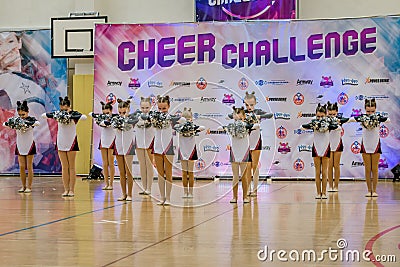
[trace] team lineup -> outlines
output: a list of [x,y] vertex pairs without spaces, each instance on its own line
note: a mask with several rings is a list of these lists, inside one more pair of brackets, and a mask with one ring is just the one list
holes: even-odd
[[[130,112],[131,100],[117,99],[118,113],[113,113],[113,102],[100,102],[102,113],[89,113],[94,121],[102,130],[98,148],[101,152],[105,185],[102,190],[112,190],[115,173],[114,160],[115,155],[120,175],[120,181],[122,194],[117,201],[132,201],[133,181],[133,155],[137,156],[139,163],[141,182],[139,194],[153,196],[151,191],[155,165],[157,173],[159,192],[158,205],[171,205],[172,173],[174,151],[173,136],[175,131],[178,137],[178,159],[181,164],[183,191],[183,198],[193,198],[194,178],[194,163],[198,158],[197,144],[198,135],[206,127],[193,123],[192,107],[185,107],[180,115],[169,114],[170,104],[170,96],[158,96],[156,102],[157,110],[153,110],[151,97],[140,97],[140,110]],[[376,111],[376,102],[374,98],[365,100],[365,113],[356,117],[346,118],[339,116],[337,103],[317,104],[316,115],[309,123],[301,125],[303,129],[313,130],[314,136],[312,154],[315,169],[316,199],[327,199],[327,192],[337,192],[339,188],[341,154],[344,150],[342,140],[343,124],[353,122],[360,123],[362,127],[362,138],[361,151],[364,164],[367,192],[366,197],[378,197],[376,190],[378,178],[378,167],[381,150],[379,132],[380,123],[388,122],[389,118]],[[273,118],[273,114],[256,108],[257,100],[255,93],[245,92],[243,107],[233,107],[232,113],[227,114],[228,124],[217,128],[230,136],[230,158],[233,178],[232,182],[233,196],[230,203],[238,203],[238,184],[242,181],[243,203],[249,203],[252,196],[256,198],[259,185],[259,162],[262,146],[260,120]],[[76,178],[75,163],[76,153],[79,149],[76,126],[79,121],[87,119],[86,115],[72,110],[69,97],[59,98],[60,110],[42,114],[43,119],[52,119],[57,121],[58,127],[56,146],[61,163],[64,191],[61,197],[74,197],[74,191]],[[41,123],[35,118],[29,116],[28,101],[17,101],[17,116],[9,118],[3,125],[17,131],[16,149],[15,153],[18,157],[22,187],[17,192],[28,193],[32,192],[33,170],[33,158],[36,152],[33,130]]]

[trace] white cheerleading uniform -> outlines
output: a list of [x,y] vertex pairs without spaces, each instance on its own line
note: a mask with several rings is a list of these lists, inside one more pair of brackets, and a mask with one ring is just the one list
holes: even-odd
[[[104,122],[99,124],[97,120],[96,123],[97,124],[101,127],[101,135],[99,144],[98,149],[103,149],[101,148],[110,149],[114,149],[115,144],[115,140],[116,132],[114,128],[109,125],[104,124]],[[93,118],[97,118],[99,115],[100,114],[90,113],[89,116],[90,114]]]
[[231,137],[232,143],[230,150],[230,162],[249,162],[251,161],[250,148],[250,144],[249,135],[244,136],[246,137],[241,138],[233,137],[234,136]]
[[[71,117],[70,122],[67,124],[62,123],[58,122],[58,126],[57,141],[56,145],[58,151],[79,151],[79,147],[76,132],[76,124],[77,124],[79,120],[84,120],[88,117],[76,111],[70,111]],[[52,118],[54,114],[50,113],[46,113],[46,117]]]
[[312,156],[315,157],[329,157],[330,155],[330,135],[329,131],[326,132],[322,132],[314,131],[314,139],[312,151]]
[[361,153],[382,153],[381,150],[380,139],[379,130],[380,132],[380,128],[379,126],[372,129],[368,129],[364,128],[362,130],[362,136]]
[[174,116],[170,116],[170,121],[171,119],[170,125],[169,125],[165,128],[161,128],[155,127],[154,144],[152,151],[153,154],[168,155],[174,155],[173,140],[173,128],[172,128],[177,122],[179,118],[180,117]]
[[[262,150],[262,144],[261,129],[259,128],[258,128],[251,130],[249,138],[250,142],[250,150]],[[247,121],[250,123],[259,123],[260,119],[269,119],[273,117],[273,113],[268,113],[260,109],[255,109],[252,111],[245,110],[247,119],[250,115],[256,116],[256,117],[255,121]],[[258,117],[260,118],[259,120]]]
[[135,114],[130,114],[129,116],[125,118],[125,120],[124,125],[122,129],[118,128],[116,128],[115,146],[114,150],[114,154],[117,155],[135,155],[135,144],[134,139],[135,141],[134,127],[138,120]]
[[139,127],[137,124],[135,129],[136,133],[136,137],[135,135],[136,141],[136,148],[145,149],[152,149],[154,144],[155,129],[151,126],[146,128],[147,127]]
[[332,152],[341,152],[343,151],[342,132],[342,128],[340,125],[337,129],[333,130],[330,131],[329,134],[330,148]]
[[195,136],[186,137],[180,134],[179,137],[178,144],[179,142],[179,148],[178,159],[181,160],[197,160],[198,158],[196,144]]
[[[16,138],[16,142],[15,155],[25,156],[28,155],[35,155],[36,153],[36,146],[34,141],[33,132],[33,127],[37,126],[40,124],[36,119],[32,117],[28,117],[28,118],[24,120],[31,120],[29,121],[34,122],[33,125],[24,131],[20,130],[16,130],[17,137]],[[6,127],[6,122],[2,124]]]

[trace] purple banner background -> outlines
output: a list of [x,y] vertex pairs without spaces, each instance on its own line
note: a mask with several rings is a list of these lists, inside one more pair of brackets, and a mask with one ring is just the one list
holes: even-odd
[[196,0],[196,21],[220,21],[243,20],[255,20],[278,19],[292,19],[296,17],[296,0],[243,0],[239,2],[227,0]]

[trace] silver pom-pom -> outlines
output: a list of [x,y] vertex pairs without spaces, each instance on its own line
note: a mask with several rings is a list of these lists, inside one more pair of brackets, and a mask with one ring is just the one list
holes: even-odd
[[185,123],[175,125],[174,129],[183,136],[186,137],[196,136],[199,131],[198,130],[199,126],[195,125],[194,123],[190,121],[183,122]]
[[323,133],[329,131],[329,126],[330,124],[328,120],[326,119],[314,119],[316,120],[312,120],[311,125],[312,129],[315,131]]
[[119,116],[116,116],[112,117],[111,122],[111,126],[116,129],[123,131],[127,131],[131,129],[132,129],[132,125],[127,123],[128,118],[117,115]]
[[245,121],[250,124],[255,124],[260,122],[257,116],[254,112],[249,112],[245,114],[247,115],[246,116]]
[[66,111],[58,110],[60,111],[55,111],[53,117],[56,121],[62,124],[69,124],[71,120],[71,115]]
[[238,120],[231,123],[229,123],[225,128],[228,134],[229,134],[233,137],[238,138],[240,139],[245,137],[249,134],[249,130],[246,127],[247,123],[243,121],[239,120]]
[[369,115],[363,114],[359,119],[361,123],[362,127],[363,127],[370,130],[375,128],[379,126],[380,125],[379,116],[381,115],[375,114]]
[[12,117],[8,119],[6,125],[12,129],[18,130],[24,132],[25,132],[30,128],[25,122],[25,120],[20,117],[16,116],[17,117]]
[[154,111],[150,113],[150,120],[152,124],[155,128],[164,129],[168,128],[171,124],[171,118],[169,114],[158,111]]
[[113,115],[107,114],[100,114],[94,118],[96,123],[96,124],[100,125],[101,123],[106,121],[107,122],[111,122],[112,116]]

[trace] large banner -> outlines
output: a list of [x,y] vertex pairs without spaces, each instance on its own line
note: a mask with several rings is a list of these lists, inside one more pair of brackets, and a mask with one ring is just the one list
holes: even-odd
[[196,0],[196,21],[220,21],[243,20],[260,20],[283,19],[292,19],[296,18],[296,0]]
[[[139,107],[140,97],[167,95],[172,96],[171,113],[181,113],[184,107],[191,107],[194,112],[194,122],[208,129],[197,137],[199,159],[195,165],[198,176],[230,175],[229,150],[230,140],[229,136],[217,130],[219,126],[228,124],[227,114],[232,112],[232,106],[242,106],[245,93],[255,91],[258,101],[256,107],[275,114],[274,119],[261,121],[263,143],[260,164],[261,174],[276,177],[314,177],[314,171],[311,151],[313,136],[311,131],[300,129],[301,125],[309,122],[315,114],[316,104],[329,102],[339,102],[339,111],[345,118],[363,113],[365,99],[375,97],[378,111],[388,113],[392,123],[383,123],[380,130],[383,153],[379,165],[380,177],[392,177],[390,169],[400,161],[399,122],[400,43],[400,17],[377,18],[317,21],[220,22],[144,25],[96,25],[95,62],[95,112],[101,112],[99,101],[120,97],[124,99],[134,97],[131,112]],[[342,177],[364,177],[364,169],[360,152],[362,129],[358,123],[344,124],[342,163]],[[101,163],[101,156],[96,148],[100,137],[100,128],[94,126],[94,162]],[[176,156],[174,166],[179,167]],[[138,166],[134,166],[135,173],[138,174]]]
[[38,30],[36,31],[15,31],[0,32],[0,148],[0,173],[19,173],[18,159],[15,155],[16,137],[15,131],[3,126],[3,122],[16,114],[16,102],[26,100],[30,109],[30,114],[40,121],[41,125],[34,130],[34,137],[37,153],[34,158],[34,172],[39,173],[57,173],[61,171],[61,167],[55,146],[57,123],[42,119],[40,114],[55,110],[58,106],[58,97],[66,95],[67,91],[67,68],[66,59],[51,59],[51,45],[50,30]]

